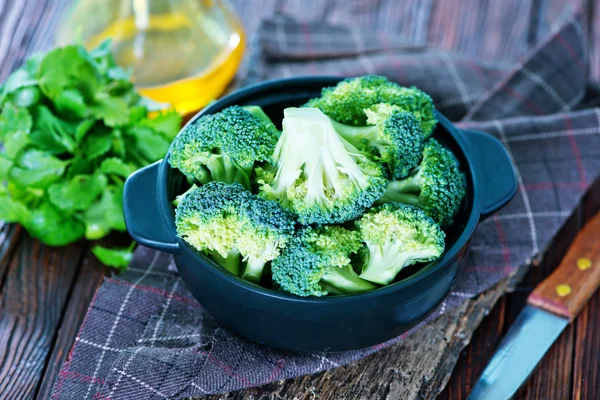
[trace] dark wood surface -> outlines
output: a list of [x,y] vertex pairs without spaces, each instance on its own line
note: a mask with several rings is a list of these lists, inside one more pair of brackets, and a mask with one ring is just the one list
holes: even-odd
[[[565,224],[541,260],[533,263],[526,275],[512,292],[500,299],[495,307],[477,329],[469,345],[463,350],[449,382],[439,397],[440,399],[457,400],[464,399],[471,389],[493,354],[502,337],[525,305],[528,296],[537,284],[547,277],[562,259],[577,234],[585,223],[600,210],[600,182],[596,182],[585,197],[582,203]],[[519,399],[600,399],[600,340],[598,333],[600,322],[600,292],[596,292],[572,324],[568,326],[540,363],[530,378],[515,396]]]
[[[567,222],[554,242],[530,268],[525,277],[515,276],[440,318],[400,344],[346,367],[339,367],[323,373],[212,398],[233,399],[249,398],[390,399],[431,398],[439,394],[440,399],[464,399],[467,395],[506,331],[524,305],[528,295],[558,264],[584,222],[600,209],[600,184],[596,183],[579,208]],[[75,337],[91,298],[106,272],[89,252],[89,244],[82,242],[60,249],[49,248],[32,239],[18,227],[0,224],[0,399],[48,398],[54,381]],[[596,293],[574,321],[563,333],[516,397],[524,399],[600,399],[600,293]],[[14,0],[0,3],[0,79],[4,79],[32,50],[49,47],[61,12],[67,2],[62,0]],[[261,7],[261,14],[268,15],[275,8],[292,9],[297,2],[273,0],[264,2],[274,5]],[[546,3],[545,12],[554,14],[562,0],[533,0],[532,4]],[[441,36],[441,46],[469,48],[469,42],[460,42],[455,34],[452,41]],[[600,76],[600,51],[592,51],[593,75]],[[590,20],[600,21],[600,12],[590,13]],[[600,24],[591,24],[595,33],[600,32]],[[584,1],[593,11],[594,0]],[[441,12],[440,22],[451,20]],[[475,35],[469,34],[464,39],[469,40]]]

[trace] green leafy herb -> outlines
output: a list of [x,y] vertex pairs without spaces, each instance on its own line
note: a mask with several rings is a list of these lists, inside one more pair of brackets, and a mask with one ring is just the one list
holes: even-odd
[[[0,86],[0,140],[3,145],[0,151],[0,220],[19,223],[25,227],[31,235],[52,246],[66,245],[83,238],[94,240],[102,238],[114,230],[125,231],[122,198],[124,181],[134,171],[163,157],[181,125],[181,117],[174,111],[165,112],[149,119],[149,101],[140,97],[130,80],[130,74],[115,64],[108,41],[88,53],[81,45],[72,45],[56,49],[46,54],[34,54]],[[130,261],[133,247],[126,249],[108,249],[98,246],[92,250],[102,262],[123,270]]]
[[97,245],[92,249],[93,254],[104,264],[116,268],[120,270],[125,270],[129,264],[132,258],[132,246],[127,248],[117,249],[110,249]]

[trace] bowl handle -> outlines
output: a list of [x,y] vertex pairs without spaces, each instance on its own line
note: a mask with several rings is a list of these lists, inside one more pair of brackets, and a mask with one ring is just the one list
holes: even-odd
[[138,170],[129,176],[125,183],[123,197],[124,217],[127,230],[134,240],[140,244],[154,249],[169,253],[178,252],[179,246],[175,238],[174,229],[168,227],[164,220],[160,209],[157,185],[158,172],[161,160]]
[[504,206],[514,197],[517,187],[517,182],[511,159],[506,149],[500,141],[491,135],[486,133],[472,130],[462,130],[462,133],[469,143],[477,163],[476,170],[478,183],[481,188],[482,206],[481,219],[487,218]]

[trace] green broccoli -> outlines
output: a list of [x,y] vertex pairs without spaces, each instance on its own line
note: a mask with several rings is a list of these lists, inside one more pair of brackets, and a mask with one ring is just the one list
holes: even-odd
[[423,159],[413,174],[406,179],[390,181],[385,194],[376,204],[381,204],[389,202],[396,202],[414,205],[421,208],[439,224],[443,227],[451,225],[455,216],[458,212],[462,201],[465,195],[465,182],[464,177],[459,168],[458,162],[452,153],[434,139],[430,139],[424,144]]
[[169,161],[172,167],[177,168],[189,178],[202,184],[212,181],[231,183],[237,182],[242,184],[245,188],[250,189],[250,176],[256,162],[271,162],[273,153],[280,133],[272,123],[257,115],[258,111],[248,111],[238,106],[231,106],[215,114],[203,116],[180,132],[174,141],[171,150]]
[[256,168],[257,180],[260,186],[260,195],[266,198],[279,201],[282,205],[297,214],[300,223],[306,225],[315,223],[324,224],[339,223],[354,219],[359,216],[378,199],[384,194],[387,182],[382,167],[370,160],[336,133],[329,118],[317,108],[288,108],[284,110],[283,131],[273,156],[278,169]]
[[329,294],[351,294],[376,289],[377,285],[359,278],[351,265],[351,258],[362,246],[360,235],[355,231],[351,231],[339,226],[320,226],[316,227],[305,227],[294,236],[287,247],[283,249],[280,256],[272,262],[272,278],[276,287],[293,294],[300,296],[323,296]]
[[441,255],[444,249],[445,234],[437,224],[420,209],[416,207],[397,203],[389,203],[371,209],[358,220],[356,224],[366,245],[362,270],[360,278],[379,284],[386,285],[391,283],[402,268],[420,262],[433,261]]
[[367,109],[380,104],[386,104],[404,111],[410,112],[417,118],[426,137],[430,136],[437,122],[431,97],[422,91],[415,87],[406,88],[389,81],[385,77],[372,75],[346,79],[340,82],[334,87],[323,88],[321,97],[309,100],[306,106],[319,108],[327,115],[339,122],[351,125],[364,126],[367,122]]
[[198,250],[209,254],[223,267],[239,277],[244,261],[245,266],[242,276],[246,280],[256,283],[260,281],[266,263],[276,258],[293,234],[295,225],[292,215],[275,202],[260,198],[247,191],[239,184],[227,184],[220,182],[210,182],[200,187],[190,189],[180,200],[175,213],[175,220],[178,236]]
[[256,117],[257,117],[267,122],[272,124],[273,122],[272,121],[260,106],[253,105],[249,105],[247,106],[243,106],[242,108],[250,113]]
[[[419,163],[423,150],[424,136],[420,126],[413,114],[392,108],[387,112],[369,112],[367,120],[369,126],[359,127],[340,123],[332,119],[335,130],[345,139],[374,160],[387,166],[393,179],[404,179]],[[376,105],[375,110],[382,109],[384,105]]]

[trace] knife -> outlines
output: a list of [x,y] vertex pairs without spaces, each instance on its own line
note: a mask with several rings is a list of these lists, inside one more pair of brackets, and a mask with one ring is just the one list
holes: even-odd
[[577,236],[558,268],[547,278],[534,289],[527,299],[527,305],[521,312],[503,339],[469,396],[468,400],[497,400],[510,398],[527,378],[561,333],[577,315],[600,286],[600,212],[589,222]]

